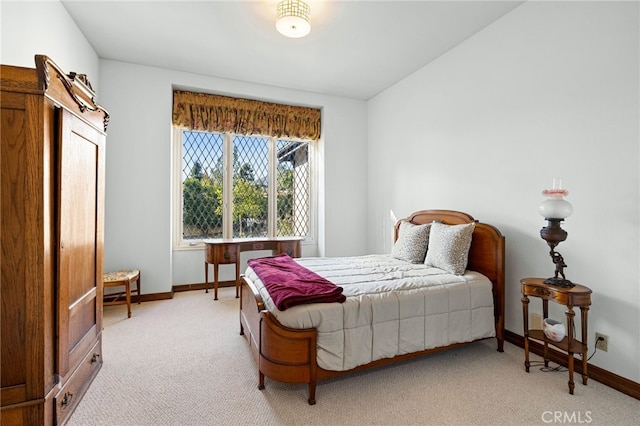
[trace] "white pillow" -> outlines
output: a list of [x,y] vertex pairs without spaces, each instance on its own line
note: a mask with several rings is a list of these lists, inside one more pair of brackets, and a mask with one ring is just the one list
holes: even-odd
[[425,262],[426,265],[441,269],[449,273],[456,275],[463,275],[466,269],[468,260],[468,255],[472,239],[472,235],[475,227],[475,222],[467,224],[453,225],[448,225],[441,223],[433,222],[431,228]]
[[423,263],[424,261],[429,239],[429,232],[431,224],[416,225],[406,221],[402,221],[398,231],[398,237],[392,249],[391,256],[397,259],[412,263]]

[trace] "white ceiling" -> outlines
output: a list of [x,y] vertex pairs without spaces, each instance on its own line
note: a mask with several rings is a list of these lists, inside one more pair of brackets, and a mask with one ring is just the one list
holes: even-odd
[[92,1],[62,0],[64,6],[101,58],[165,68],[226,78],[364,100],[369,99],[428,63],[490,24],[524,2],[507,0],[487,1],[355,1],[310,1],[312,30],[308,36],[300,39],[288,39],[275,31],[275,13],[278,0],[249,1]]

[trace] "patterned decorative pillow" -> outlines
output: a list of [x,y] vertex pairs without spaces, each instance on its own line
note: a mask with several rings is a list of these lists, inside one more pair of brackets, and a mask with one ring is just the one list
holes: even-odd
[[398,238],[393,246],[391,256],[397,259],[412,263],[423,263],[427,249],[429,240],[429,232],[431,224],[416,225],[406,221],[402,221],[398,231]]
[[426,265],[441,269],[449,273],[456,275],[463,275],[466,269],[468,260],[468,255],[475,226],[474,222],[468,224],[450,225],[434,222],[431,227],[427,252],[425,262]]

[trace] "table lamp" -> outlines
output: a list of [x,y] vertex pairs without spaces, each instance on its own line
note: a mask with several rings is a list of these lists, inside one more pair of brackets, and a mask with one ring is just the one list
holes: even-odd
[[560,242],[565,241],[568,235],[566,231],[561,228],[560,222],[572,214],[573,208],[571,204],[563,198],[568,195],[568,191],[562,188],[562,180],[559,178],[553,178],[553,187],[542,192],[546,199],[539,205],[538,211],[548,222],[547,226],[543,227],[540,232],[541,238],[545,240],[550,248],[550,255],[555,266],[555,275],[545,280],[544,283],[560,287],[574,287],[573,283],[566,279],[564,272],[566,265],[562,256],[554,249]]

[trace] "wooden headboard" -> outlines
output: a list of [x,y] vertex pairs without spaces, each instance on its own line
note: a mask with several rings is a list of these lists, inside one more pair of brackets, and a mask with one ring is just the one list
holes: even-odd
[[496,333],[500,340],[504,333],[505,276],[505,238],[498,229],[491,225],[479,222],[470,215],[462,212],[447,210],[421,210],[413,213],[408,217],[397,222],[394,231],[394,241],[397,240],[401,221],[408,221],[414,224],[425,224],[437,221],[450,225],[454,225],[475,222],[476,226],[473,233],[467,269],[479,272],[488,277],[493,283],[494,306],[496,325]]

